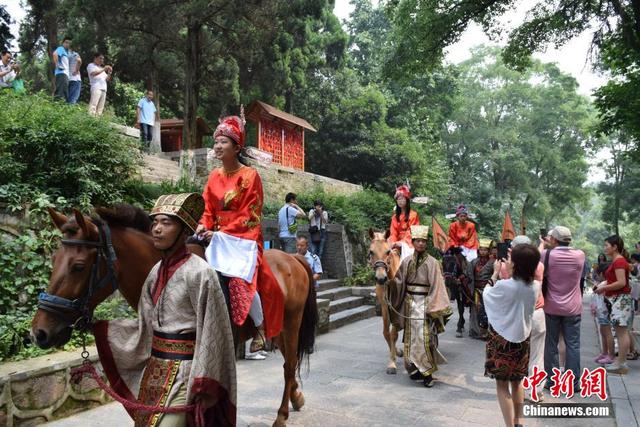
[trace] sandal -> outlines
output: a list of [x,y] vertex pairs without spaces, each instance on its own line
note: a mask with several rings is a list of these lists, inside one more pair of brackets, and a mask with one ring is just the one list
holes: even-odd
[[627,353],[626,358],[628,360],[638,360],[638,359],[640,356],[640,354],[637,352],[639,351],[635,351]]

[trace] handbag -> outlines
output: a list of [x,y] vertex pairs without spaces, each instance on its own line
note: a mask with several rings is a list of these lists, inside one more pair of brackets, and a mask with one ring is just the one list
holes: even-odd
[[[288,224],[287,228],[290,234],[296,234],[298,229],[298,225],[295,218],[291,224]],[[288,211],[289,207],[287,207],[286,212],[287,223],[288,222],[289,215],[288,217]]]

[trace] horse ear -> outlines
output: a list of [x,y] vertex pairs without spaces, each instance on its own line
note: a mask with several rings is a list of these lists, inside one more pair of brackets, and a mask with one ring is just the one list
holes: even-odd
[[375,233],[373,229],[374,228],[369,228],[368,230],[368,234],[371,239],[374,239],[375,235]]
[[73,211],[76,221],[78,225],[81,229],[82,230],[84,235],[87,236],[89,235],[89,229],[86,223],[84,216],[81,212],[74,208]]
[[61,213],[56,211],[54,208],[48,207],[47,209],[52,220],[55,226],[60,230],[61,230],[62,226],[68,222],[68,217]]
[[384,234],[385,240],[389,238],[390,234],[390,229],[387,229],[385,232],[385,236]]

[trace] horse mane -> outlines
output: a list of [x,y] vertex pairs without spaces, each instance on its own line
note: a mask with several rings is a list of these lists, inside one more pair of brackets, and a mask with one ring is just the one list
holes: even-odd
[[99,216],[91,218],[96,222],[105,222],[111,227],[133,228],[144,233],[149,233],[151,229],[151,220],[147,212],[139,208],[129,204],[122,203],[120,204],[116,204],[111,207],[95,207],[95,213]]

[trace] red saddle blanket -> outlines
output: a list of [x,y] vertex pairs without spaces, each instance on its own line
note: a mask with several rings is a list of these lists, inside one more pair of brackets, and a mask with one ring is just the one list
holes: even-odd
[[229,291],[232,321],[237,325],[243,325],[247,319],[255,291],[259,292],[262,303],[264,318],[265,336],[269,338],[276,336],[281,332],[283,323],[284,311],[284,295],[273,273],[263,258],[261,253],[258,258],[258,264],[253,279],[251,283],[238,278],[232,278],[229,283]]

